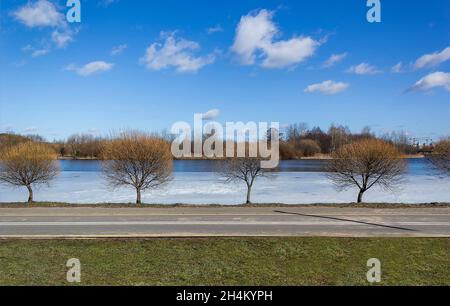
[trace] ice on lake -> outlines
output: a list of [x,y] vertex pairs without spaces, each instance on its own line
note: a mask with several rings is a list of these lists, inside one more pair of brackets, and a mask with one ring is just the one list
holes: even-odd
[[[277,172],[270,178],[260,178],[256,181],[252,194],[252,201],[256,203],[276,203],[297,204],[320,203],[347,203],[356,201],[356,189],[339,192],[334,187],[323,172]],[[191,204],[239,204],[244,203],[246,188],[244,183],[227,183],[214,172],[195,172],[175,171],[171,182],[164,187],[153,191],[148,191],[143,194],[143,202],[151,204],[172,204],[176,203]],[[114,190],[108,187],[100,172],[94,170],[90,171],[62,171],[58,178],[52,182],[50,186],[41,186],[35,190],[35,201],[43,201],[78,203],[131,203],[135,201],[135,194],[133,188],[123,188]],[[374,189],[367,192],[364,199],[369,202],[414,203],[450,202],[450,179],[425,171],[410,171],[406,176],[401,187],[393,191]],[[14,202],[25,201],[27,197],[27,192],[25,188],[12,188],[8,186],[0,185],[0,202]]]

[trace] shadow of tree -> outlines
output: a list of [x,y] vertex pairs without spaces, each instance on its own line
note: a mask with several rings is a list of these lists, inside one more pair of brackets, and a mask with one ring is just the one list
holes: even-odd
[[275,210],[274,212],[283,214],[296,215],[300,216],[317,218],[333,220],[341,221],[346,222],[352,222],[354,223],[367,225],[381,227],[385,228],[396,229],[406,231],[417,231],[413,229],[387,225],[383,224],[372,223],[363,221],[348,219],[341,218],[328,216],[315,215],[298,213],[283,211]]

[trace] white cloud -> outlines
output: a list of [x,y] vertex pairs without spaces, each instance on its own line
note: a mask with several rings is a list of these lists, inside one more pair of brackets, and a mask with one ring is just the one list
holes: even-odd
[[97,73],[106,72],[112,69],[114,65],[115,64],[105,62],[103,61],[93,61],[83,66],[79,67],[73,64],[67,66],[65,69],[69,71],[73,71],[82,76],[89,76]]
[[123,45],[116,46],[112,48],[111,55],[114,56],[122,54],[124,50],[128,48],[127,44],[121,44]]
[[220,110],[218,109],[214,109],[207,111],[208,112],[202,114],[202,119],[205,120],[211,120],[217,118],[220,114]]
[[209,33],[207,34],[212,34],[220,32],[223,32],[224,31],[222,27],[220,25],[216,25],[216,26],[208,28],[207,32]]
[[115,3],[119,2],[119,0],[101,0],[99,3],[100,6],[107,7],[112,4]]
[[23,52],[30,52],[32,57],[38,57],[43,56],[49,53],[50,51],[51,50],[47,48],[37,49],[32,46],[28,44],[24,47],[22,49]]
[[300,36],[295,36],[288,40],[273,41],[281,34],[279,30],[272,20],[273,16],[273,12],[263,9],[258,12],[254,12],[242,17],[236,31],[235,41],[231,49],[239,58],[242,64],[247,65],[255,64],[257,56],[263,58],[261,66],[267,68],[282,68],[291,66],[301,62],[312,56],[320,43],[310,37]]
[[38,128],[33,126],[34,127],[29,127],[24,129],[23,132],[28,134],[32,133],[36,133],[38,130]]
[[50,50],[46,49],[40,49],[38,50],[34,50],[31,55],[33,57],[38,57],[43,56],[49,53]]
[[141,59],[141,63],[145,64],[148,69],[158,71],[172,67],[176,68],[176,71],[182,73],[195,72],[207,65],[212,64],[215,60],[215,55],[211,54],[204,56],[195,57],[192,53],[200,48],[199,44],[196,42],[183,39],[178,39],[175,37],[175,33],[167,33],[169,34],[162,33],[162,36],[166,36],[164,43],[152,43],[147,49],[145,54]]
[[96,128],[92,128],[88,130],[87,133],[94,136],[98,135],[102,132],[98,129]]
[[350,67],[347,71],[347,72],[356,74],[361,75],[372,75],[377,74],[382,72],[375,67],[367,63],[361,63],[361,64],[354,66]]
[[440,72],[435,72],[430,74],[429,74],[421,79],[412,86],[409,90],[410,91],[426,91],[432,89],[432,88],[441,87],[445,88],[448,91],[450,91],[450,73]]
[[23,52],[26,52],[34,50],[34,48],[29,44],[25,46],[21,49]]
[[323,67],[328,68],[329,68],[342,61],[347,57],[347,53],[343,53],[341,54],[333,54],[324,62]]
[[62,13],[58,12],[54,4],[46,0],[40,0],[36,2],[29,2],[25,5],[17,10],[18,11],[13,12],[13,16],[19,21],[29,27],[55,27],[61,25],[64,21],[64,16]]
[[51,2],[47,0],[39,0],[35,2],[29,2],[11,14],[20,22],[31,28],[36,27],[46,27],[53,28],[51,35],[51,39],[58,48],[65,48],[69,42],[73,41],[73,35],[77,32],[72,30],[71,30],[67,22],[63,13],[59,12],[57,7]]
[[398,63],[391,68],[391,72],[394,73],[399,73],[403,72],[403,64],[404,63],[400,62]]
[[313,84],[308,86],[305,90],[306,93],[310,93],[319,92],[326,95],[332,95],[337,94],[344,91],[349,87],[349,83],[340,82],[336,82],[329,80],[321,83],[319,83]]
[[14,133],[14,129],[12,125],[2,125],[4,126],[0,126],[0,132],[3,133]]
[[414,66],[413,64],[414,69],[428,68],[437,66],[442,63],[450,59],[450,47],[448,47],[442,51],[424,55],[415,61]]
[[72,32],[67,29],[61,31],[60,30],[56,30],[52,32],[52,39],[58,48],[63,48],[67,46],[69,42],[73,41],[73,36]]

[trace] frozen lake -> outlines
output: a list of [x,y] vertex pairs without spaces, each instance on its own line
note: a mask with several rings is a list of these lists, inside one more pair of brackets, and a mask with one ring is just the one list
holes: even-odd
[[[355,202],[357,189],[340,192],[335,189],[322,170],[324,165],[324,161],[303,160],[301,161],[283,161],[278,171],[272,174],[270,179],[260,178],[256,181],[252,194],[252,201],[256,203],[277,203],[296,204],[319,203],[340,203]],[[176,203],[193,204],[239,204],[244,202],[246,189],[245,184],[230,184],[226,182],[213,172],[216,166],[214,161],[176,161],[174,165],[173,180],[163,188],[157,190],[144,192],[142,198],[145,203],[172,204]],[[58,178],[52,182],[50,186],[41,186],[35,190],[35,201],[43,201],[81,203],[126,203],[136,201],[133,188],[113,189],[109,188],[99,172],[100,166],[98,161],[60,161],[62,171]],[[410,159],[408,163],[408,171],[400,188],[392,192],[375,189],[368,191],[365,196],[365,200],[369,202],[413,203],[450,202],[450,178],[437,175],[423,159]],[[0,202],[18,202],[27,200],[27,192],[25,188],[13,188],[0,184]]]

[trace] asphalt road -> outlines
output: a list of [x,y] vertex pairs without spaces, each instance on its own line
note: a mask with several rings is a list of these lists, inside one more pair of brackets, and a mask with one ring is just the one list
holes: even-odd
[[186,237],[219,236],[331,236],[354,237],[450,237],[450,208],[426,208],[382,209],[355,208],[291,207],[269,208],[209,207],[197,208],[177,207],[175,208],[24,208],[0,208],[0,238],[90,238],[113,237]]

